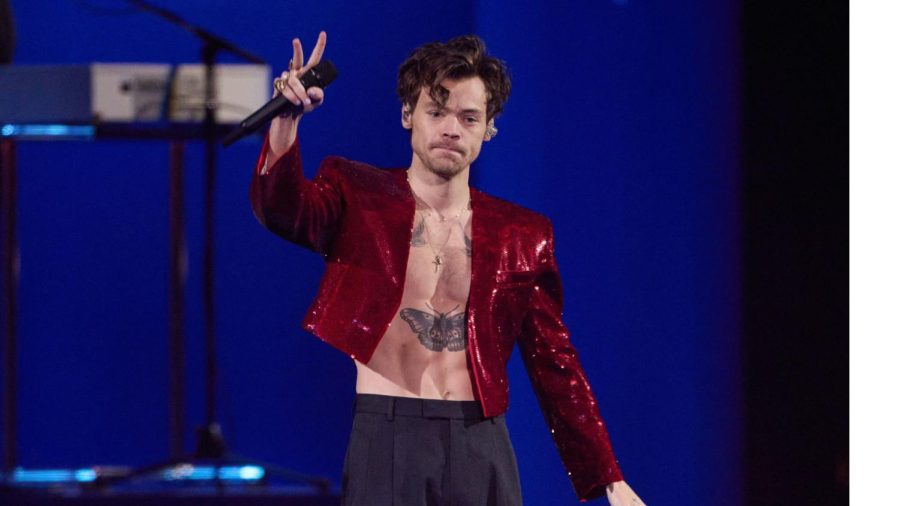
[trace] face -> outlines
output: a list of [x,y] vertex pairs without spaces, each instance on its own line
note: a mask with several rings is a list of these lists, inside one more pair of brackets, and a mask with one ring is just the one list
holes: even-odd
[[404,113],[402,119],[404,128],[411,129],[411,143],[413,151],[413,168],[422,168],[448,180],[466,170],[479,155],[482,143],[486,138],[486,107],[487,95],[483,82],[477,77],[458,80],[446,80],[441,83],[450,93],[445,105],[441,106],[434,102],[424,88],[420,92],[415,108],[411,114]]

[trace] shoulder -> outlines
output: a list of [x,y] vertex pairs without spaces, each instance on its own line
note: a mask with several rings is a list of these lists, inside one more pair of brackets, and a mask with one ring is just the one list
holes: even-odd
[[406,178],[405,171],[398,169],[389,169],[379,168],[363,162],[348,159],[344,157],[331,155],[324,158],[318,172],[329,178],[351,187],[371,191],[395,191],[401,188],[401,183],[405,183]]
[[473,188],[473,198],[477,199],[480,209],[499,218],[497,222],[507,227],[511,227],[521,230],[528,230],[540,234],[548,234],[552,232],[552,224],[549,218],[543,214],[499,197],[494,196]]

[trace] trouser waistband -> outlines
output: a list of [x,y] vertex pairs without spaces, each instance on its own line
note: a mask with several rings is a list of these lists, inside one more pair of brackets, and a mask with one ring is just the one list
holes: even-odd
[[372,394],[357,394],[354,403],[354,412],[361,413],[381,414],[386,415],[389,419],[398,416],[468,420],[485,420],[480,404],[476,401],[455,401],[391,396]]

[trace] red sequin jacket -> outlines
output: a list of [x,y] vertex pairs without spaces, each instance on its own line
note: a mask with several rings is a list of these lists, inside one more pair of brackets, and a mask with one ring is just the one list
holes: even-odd
[[[472,223],[472,265],[470,293],[467,309],[467,359],[476,397],[487,417],[503,414],[508,408],[507,360],[517,343],[541,407],[576,492],[582,500],[605,495],[605,484],[622,479],[597,405],[561,317],[562,296],[560,279],[554,256],[551,224],[546,217],[473,189],[471,193]],[[265,140],[251,184],[250,196],[254,214],[265,227],[286,239],[322,254],[327,265],[318,292],[304,320],[305,329],[363,364],[369,361],[400,305],[416,207],[404,170],[385,170],[337,157],[325,158],[315,178],[307,181],[303,175],[297,142],[263,174],[269,140]]]

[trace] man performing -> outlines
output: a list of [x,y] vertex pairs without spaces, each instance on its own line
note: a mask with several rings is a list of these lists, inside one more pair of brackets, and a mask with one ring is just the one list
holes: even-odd
[[561,318],[562,297],[550,221],[543,216],[468,187],[469,170],[484,142],[496,135],[495,122],[510,92],[510,81],[503,62],[486,54],[483,42],[476,36],[457,37],[445,44],[433,43],[417,48],[400,67],[398,84],[402,126],[411,132],[412,161],[407,170],[385,170],[337,157],[325,158],[314,180],[303,179],[297,136],[299,118],[324,103],[322,88],[304,89],[297,78],[320,61],[327,41],[323,31],[305,66],[299,40],[294,39],[291,67],[275,81],[275,88],[297,106],[294,112],[273,120],[250,186],[254,215],[268,230],[323,255],[327,266],[317,295],[304,320],[305,329],[352,357],[358,370],[353,424],[342,480],[342,504],[371,506],[392,505],[522,505],[518,471],[503,416],[509,401],[505,364],[517,343],[547,422],[579,499],[586,500],[606,495],[613,506],[632,506],[644,504],[623,480],[592,393]]

